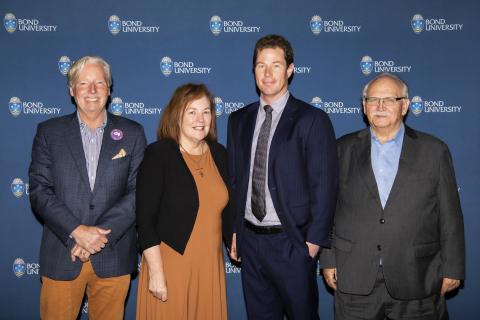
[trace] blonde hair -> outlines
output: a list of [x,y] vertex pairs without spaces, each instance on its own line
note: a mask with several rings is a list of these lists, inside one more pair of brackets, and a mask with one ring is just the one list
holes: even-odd
[[103,68],[106,81],[109,88],[110,88],[112,84],[111,69],[109,64],[102,58],[98,56],[84,56],[78,60],[72,65],[67,74],[67,84],[69,88],[73,88],[78,77],[79,72],[82,70],[87,63],[99,64]]

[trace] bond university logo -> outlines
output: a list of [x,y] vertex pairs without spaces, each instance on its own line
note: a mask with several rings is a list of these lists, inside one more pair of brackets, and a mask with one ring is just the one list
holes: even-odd
[[167,56],[161,59],[161,63],[160,65],[161,71],[163,75],[168,77],[172,72],[173,70],[173,62],[171,58]]
[[16,18],[13,13],[7,13],[4,17],[4,26],[7,32],[11,34],[16,31],[25,32],[55,32],[57,28],[57,25],[45,25],[41,24],[39,18]]
[[218,117],[222,115],[224,110],[224,105],[222,99],[220,97],[216,97],[214,98],[215,110],[216,116]]
[[240,274],[241,272],[241,268],[238,267],[227,261],[225,263],[225,273],[228,274]]
[[419,116],[423,113],[460,113],[463,107],[460,105],[450,103],[442,99],[423,99],[419,96],[415,96],[411,99],[410,106],[410,110],[415,116]]
[[412,113],[416,116],[418,116],[422,113],[424,106],[422,99],[418,96],[414,96],[411,100],[410,105],[410,109]]
[[84,314],[88,314],[88,301],[89,300],[85,301],[81,309],[82,310],[81,313]]
[[319,35],[323,28],[323,23],[321,17],[317,15],[316,15],[312,17],[310,21],[310,28],[313,34],[315,35]]
[[364,56],[361,60],[360,64],[361,70],[364,75],[368,75],[372,72],[373,68],[373,61],[371,57],[369,56]]
[[17,28],[17,20],[14,14],[10,13],[7,13],[4,17],[4,26],[7,32],[10,33],[14,33]]
[[361,59],[360,66],[361,70],[363,74],[367,76],[373,72],[378,73],[390,72],[391,73],[406,73],[411,72],[412,66],[408,65],[400,65],[392,59],[386,60],[374,60],[369,56],[365,56]]
[[220,17],[216,15],[215,15],[211,17],[210,22],[210,29],[213,35],[217,36],[221,33],[222,29],[222,21]]
[[22,111],[22,105],[21,100],[17,97],[12,97],[9,101],[8,105],[9,109],[10,112],[12,116],[16,117],[20,115]]
[[23,259],[19,258],[18,258],[14,260],[13,267],[13,271],[16,277],[20,278],[25,274],[26,270],[26,265]]
[[167,77],[171,75],[172,73],[177,74],[211,74],[212,68],[208,66],[199,66],[192,61],[173,61],[170,57],[166,56],[161,59],[160,66],[161,71],[163,75]]
[[18,117],[21,113],[31,115],[37,114],[44,115],[51,115],[60,114],[61,109],[57,107],[45,107],[44,103],[40,101],[22,101],[17,97],[12,97],[9,101],[8,105],[11,116]]
[[126,33],[159,33],[159,26],[153,25],[146,26],[142,20],[121,20],[119,16],[115,15],[111,15],[108,20],[108,29],[112,35],[116,35],[121,32]]
[[415,14],[412,19],[411,22],[411,26],[415,34],[419,34],[424,30],[425,26],[425,22],[423,17],[419,14]]
[[12,181],[11,186],[11,190],[13,194],[16,198],[20,198],[25,193],[26,189],[26,187],[22,179],[18,178],[16,178]]
[[228,33],[256,33],[260,32],[261,27],[257,26],[247,25],[243,20],[235,19],[222,20],[220,16],[214,14],[209,21],[209,28],[213,35],[218,36],[221,32]]
[[119,17],[115,15],[112,15],[108,20],[108,26],[109,30],[113,35],[117,35],[121,30],[121,22]]
[[417,13],[412,17],[411,21],[411,25],[412,29],[415,34],[419,34],[423,31],[429,32],[433,31],[444,32],[450,32],[461,31],[463,28],[463,24],[457,23],[448,23],[446,19],[443,17],[428,18],[424,18],[422,15]]
[[119,97],[114,97],[110,105],[110,112],[117,116],[126,115],[157,115],[161,114],[161,108],[153,106],[145,106],[145,103],[141,101],[124,101]]
[[362,26],[358,25],[351,25],[346,22],[342,18],[338,17],[324,18],[318,15],[314,15],[310,20],[309,25],[312,33],[317,36],[322,32],[327,33],[355,33],[360,32]]
[[319,97],[313,97],[311,101],[311,105],[312,105],[317,108],[319,109],[323,109],[323,103],[321,98]]
[[246,105],[242,102],[238,101],[223,101],[223,99],[222,98],[217,96],[214,99],[216,116],[219,117],[223,114],[228,115],[244,107]]
[[114,97],[112,100],[110,107],[110,111],[115,115],[117,116],[121,116],[123,113],[124,109],[124,105],[122,99],[118,97]]
[[58,64],[58,68],[61,74],[65,76],[66,76],[69,70],[72,65],[72,61],[70,60],[68,56],[63,56],[59,59]]
[[40,265],[37,263],[25,262],[24,259],[20,258],[16,258],[13,263],[13,270],[12,270],[16,277],[20,278],[24,276],[25,275],[38,275],[39,273]]
[[358,114],[361,112],[361,108],[352,105],[348,106],[344,101],[336,100],[327,100],[323,101],[320,97],[317,96],[312,98],[311,105],[319,109],[320,109],[329,114]]

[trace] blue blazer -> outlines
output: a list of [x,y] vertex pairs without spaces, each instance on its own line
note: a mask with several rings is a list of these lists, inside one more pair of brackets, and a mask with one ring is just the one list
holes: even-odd
[[[335,206],[338,178],[338,169],[334,131],[328,116],[321,110],[290,96],[276,129],[270,146],[268,164],[268,186],[275,209],[282,224],[293,243],[303,250],[307,250],[306,241],[325,247],[330,247],[330,232]],[[258,101],[231,114],[229,118],[227,143],[229,164],[229,171],[232,193],[236,197],[235,202],[236,213],[235,222],[235,231],[237,235],[237,249],[241,255],[241,246],[244,227],[244,218],[249,178],[252,141],[259,105]]]
[[[137,169],[142,159],[146,143],[143,127],[136,122],[108,113],[107,123],[104,131],[94,190],[90,189],[78,118],[76,112],[70,115],[51,119],[39,124],[33,145],[29,175],[31,207],[44,223],[40,254],[41,275],[57,280],[73,280],[80,272],[82,264],[79,260],[71,262],[70,251],[75,242],[68,237],[76,227],[81,224],[111,229],[107,246],[100,252],[90,257],[95,273],[100,277],[108,277],[124,275],[135,271],[137,264],[135,221],[135,184]],[[123,138],[119,140],[112,139],[111,133],[115,128],[123,131]],[[126,151],[126,156],[112,160],[122,149]]]

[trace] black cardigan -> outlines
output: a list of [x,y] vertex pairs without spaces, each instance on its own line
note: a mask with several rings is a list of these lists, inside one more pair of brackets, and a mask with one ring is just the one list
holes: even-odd
[[[194,226],[199,205],[198,193],[194,179],[182,156],[177,143],[170,139],[162,139],[149,145],[146,150],[136,178],[136,208],[138,239],[141,251],[164,242],[181,254],[183,254]],[[226,150],[220,143],[209,143],[210,150],[215,163],[229,192],[229,199],[233,197],[228,185],[227,162],[227,155]],[[224,241],[228,249],[231,244],[233,221],[233,207],[230,200],[222,214],[222,229]]]

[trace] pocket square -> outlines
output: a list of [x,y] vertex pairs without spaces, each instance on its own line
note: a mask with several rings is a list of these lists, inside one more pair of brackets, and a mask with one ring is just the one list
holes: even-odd
[[113,160],[122,158],[126,156],[127,155],[126,151],[122,148],[121,149],[112,159]]

